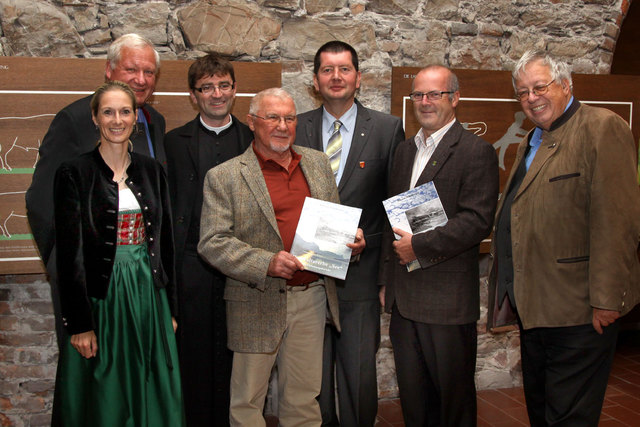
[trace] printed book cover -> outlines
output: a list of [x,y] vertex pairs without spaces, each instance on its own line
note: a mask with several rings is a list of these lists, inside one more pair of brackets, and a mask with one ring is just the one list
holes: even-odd
[[[448,218],[439,197],[434,183],[431,181],[390,198],[382,201],[391,226],[415,234],[426,232],[443,225],[447,223]],[[421,268],[417,259],[406,265],[409,272]],[[395,239],[399,239],[398,234]]]
[[346,276],[351,256],[351,249],[345,245],[354,241],[362,210],[360,209],[307,197],[304,203],[292,246],[291,253],[299,259],[307,270],[321,274],[344,280]]

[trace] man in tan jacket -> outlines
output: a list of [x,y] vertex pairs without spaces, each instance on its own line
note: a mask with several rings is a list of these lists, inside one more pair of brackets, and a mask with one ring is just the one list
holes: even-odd
[[529,418],[532,426],[561,425],[595,426],[598,422],[614,352],[619,325],[618,318],[632,309],[640,299],[640,265],[636,254],[640,233],[640,195],[635,176],[635,144],[629,125],[614,112],[581,104],[573,97],[570,68],[543,52],[527,51],[519,61],[512,75],[515,92],[525,114],[536,127],[520,144],[512,171],[498,206],[494,232],[493,263],[490,279],[489,328],[517,322],[520,326],[523,379]]
[[[305,270],[300,261],[289,253],[305,197],[309,197],[339,203],[338,192],[328,158],[324,153],[304,147],[293,148],[297,120],[294,102],[287,92],[277,87],[258,93],[252,101],[247,121],[255,136],[253,143],[244,153],[212,169],[207,173],[204,184],[200,239],[197,250],[203,258],[227,277],[224,295],[227,311],[228,346],[234,353],[231,380],[230,426],[265,426],[262,413],[271,371],[274,364],[278,366],[278,414],[281,425],[316,426],[321,424],[320,410],[316,398],[320,392],[322,367],[322,346],[328,305],[330,316],[339,328],[337,296],[334,280]],[[366,246],[361,229],[356,234],[358,243],[349,245],[357,256]]]

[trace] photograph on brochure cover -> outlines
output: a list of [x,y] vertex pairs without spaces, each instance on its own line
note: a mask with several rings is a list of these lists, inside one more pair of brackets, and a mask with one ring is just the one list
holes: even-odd
[[291,250],[291,254],[299,259],[307,270],[343,280],[346,276],[351,256],[351,248],[347,247],[347,243],[353,243],[356,233],[362,210],[360,209],[307,197],[305,200],[296,231]]

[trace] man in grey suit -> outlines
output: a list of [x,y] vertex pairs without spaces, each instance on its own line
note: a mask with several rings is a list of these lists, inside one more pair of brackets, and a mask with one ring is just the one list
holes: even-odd
[[[44,137],[39,152],[39,159],[34,172],[32,182],[26,194],[26,204],[28,220],[42,259],[49,273],[55,317],[57,338],[60,347],[67,335],[61,319],[59,298],[57,290],[54,253],[53,202],[53,179],[58,166],[63,162],[93,149],[99,139],[99,131],[92,121],[90,105],[92,94],[70,104],[57,113]],[[109,46],[105,68],[105,81],[117,80],[128,84],[134,92],[138,109],[137,131],[132,134],[131,139],[133,151],[153,157],[166,167],[163,139],[165,131],[165,120],[162,115],[146,103],[153,93],[160,66],[160,58],[151,41],[139,35],[131,33],[121,36]]]
[[[291,148],[295,138],[296,115],[293,98],[283,89],[273,88],[258,93],[251,102],[248,123],[255,136],[254,142],[243,154],[212,169],[207,173],[204,185],[199,254],[227,277],[224,296],[227,309],[228,346],[234,352],[231,382],[230,425],[235,426],[265,426],[262,413],[270,375],[274,362],[278,369],[278,414],[281,425],[318,426],[322,417],[315,397],[320,393],[322,360],[321,351],[328,302],[329,312],[339,329],[337,298],[334,280],[305,270],[300,261],[289,253],[305,197],[309,197],[339,203],[338,193],[326,155],[301,147]],[[360,244],[351,244],[356,255],[362,248]],[[362,230],[358,230],[357,237],[362,242]]]
[[[391,313],[390,334],[393,349],[403,416],[407,426],[439,425],[444,426],[476,426],[476,400],[474,380],[477,342],[476,323],[479,317],[479,244],[490,232],[498,196],[499,178],[497,157],[491,145],[465,130],[456,118],[455,109],[460,97],[457,77],[446,67],[429,65],[416,75],[410,97],[413,101],[415,114],[421,128],[417,135],[400,144],[395,154],[389,187],[390,196],[396,195],[425,183],[433,182],[448,218],[448,223],[429,231],[413,235],[396,228],[392,230],[401,237],[395,241],[390,229],[384,236],[380,280],[383,286],[380,296],[386,311]],[[405,264],[418,260],[420,268],[409,273]]]
[[[314,86],[323,99],[323,106],[315,110],[299,115],[296,144],[329,153],[342,204],[362,208],[360,227],[364,230],[367,246],[360,256],[351,263],[346,279],[337,283],[340,312],[341,333],[328,324],[325,334],[322,392],[319,399],[323,417],[323,425],[373,426],[377,411],[376,354],[380,339],[380,306],[378,300],[377,275],[382,229],[386,219],[382,204],[385,197],[392,157],[397,144],[405,138],[400,119],[362,106],[354,97],[360,85],[360,74],[357,54],[353,47],[341,41],[329,41],[317,51],[314,61]],[[340,151],[332,155],[333,133],[338,133],[341,141]],[[339,424],[335,406],[334,363],[339,407]],[[339,123],[339,130],[334,131],[334,123]]]

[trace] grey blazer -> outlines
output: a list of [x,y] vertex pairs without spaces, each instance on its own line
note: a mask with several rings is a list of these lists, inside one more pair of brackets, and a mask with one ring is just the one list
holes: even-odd
[[[337,280],[338,295],[341,301],[365,300],[378,298],[377,278],[382,232],[387,221],[382,202],[387,197],[387,187],[393,154],[397,145],[405,139],[401,120],[394,116],[365,108],[356,100],[357,114],[353,137],[344,172],[338,185],[340,199],[342,204],[363,209],[359,226],[365,234],[366,246],[358,261],[351,263],[345,281]],[[313,110],[299,115],[296,140],[295,144],[323,151],[322,133],[322,120],[323,108]]]
[[[384,234],[380,278],[381,284],[386,284],[385,311],[390,312],[395,302],[402,316],[414,321],[435,324],[464,324],[474,322],[479,318],[479,244],[490,233],[498,197],[499,175],[496,153],[492,146],[477,136],[463,129],[462,125],[457,120],[440,142],[418,180],[416,186],[433,181],[448,217],[447,224],[428,232],[412,236],[412,246],[421,266],[419,270],[407,272],[406,267],[399,264],[392,248],[393,234],[390,230]],[[394,159],[390,184],[390,195],[396,195],[409,189],[413,162],[417,149],[413,138],[409,138],[398,146]]]
[[[274,351],[280,341],[286,326],[286,283],[284,279],[267,276],[268,266],[273,255],[284,249],[270,196],[258,161],[251,145],[243,154],[210,170],[205,177],[200,239],[198,251],[203,258],[227,277],[224,297],[226,301],[227,313],[228,346],[232,351],[262,353]],[[312,197],[333,202],[339,203],[338,193],[328,160],[324,154],[307,148],[295,147],[295,151],[302,155],[300,165],[308,183]],[[325,286],[331,316],[339,329],[337,297],[334,280],[325,276]]]

